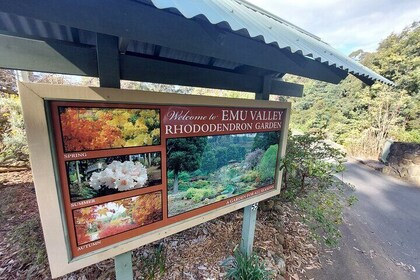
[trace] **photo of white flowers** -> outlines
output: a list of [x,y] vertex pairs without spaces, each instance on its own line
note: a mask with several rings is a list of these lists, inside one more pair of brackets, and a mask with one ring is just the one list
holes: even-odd
[[117,156],[111,157],[71,161],[67,162],[66,165],[69,183],[70,197],[71,202],[83,200],[135,189],[158,185],[162,183],[161,162],[161,153],[158,152],[140,154]]

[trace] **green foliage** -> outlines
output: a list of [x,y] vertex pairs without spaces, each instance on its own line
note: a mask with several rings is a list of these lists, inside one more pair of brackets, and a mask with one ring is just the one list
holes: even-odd
[[268,132],[264,133],[258,133],[255,137],[254,142],[252,148],[252,150],[260,149],[265,150],[267,150],[270,146],[275,145],[279,143],[280,136],[280,132]]
[[202,160],[200,169],[206,174],[208,174],[214,172],[217,168],[217,158],[216,160],[215,152],[211,149],[206,149],[206,151],[204,152]]
[[179,185],[178,182],[178,176],[179,172],[184,171],[191,172],[195,171],[199,169],[202,158],[203,153],[207,144],[207,137],[192,137],[188,138],[183,138],[167,139],[167,164],[168,172],[173,171],[174,177],[173,183],[172,187],[173,193],[177,193]]
[[275,145],[271,145],[264,154],[261,160],[261,161],[257,167],[257,169],[260,175],[260,180],[262,181],[266,181],[274,179],[275,172],[276,166],[278,149],[278,145],[277,144]]
[[0,166],[20,165],[29,166],[29,154],[24,126],[23,117],[21,109],[19,97],[14,95],[0,95]]
[[136,263],[140,273],[140,279],[148,280],[152,280],[157,279],[158,276],[162,276],[166,269],[166,252],[162,243],[155,248],[153,253],[140,256],[139,260]]
[[420,129],[418,130],[408,130],[410,131],[402,130],[404,129],[398,127],[398,128],[393,129],[390,134],[392,138],[397,139],[402,142],[415,143],[420,143]]
[[305,214],[303,217],[304,221],[310,228],[317,239],[324,241],[327,246],[336,246],[341,235],[339,228],[343,221],[342,213],[343,209],[343,205],[340,201],[340,197],[335,192],[319,189],[310,192],[306,195],[296,199],[296,204]]
[[156,166],[160,166],[161,162],[161,158],[159,157],[154,157],[152,160],[152,161],[151,165]]
[[200,174],[194,176],[207,175],[214,172],[218,169],[232,162],[235,162],[243,160],[247,151],[250,148],[251,142],[247,136],[239,136],[224,135],[220,136],[215,136],[208,138],[206,147],[204,152],[202,158],[200,165]]
[[199,169],[203,153],[207,143],[207,137],[193,137],[189,138],[184,138],[168,139],[167,144],[167,159],[168,169],[173,170],[175,174],[181,171],[194,171]]
[[227,176],[229,180],[230,180],[238,176],[239,174],[240,176],[240,171],[238,169],[231,167],[233,168],[230,168],[227,172]]
[[247,183],[255,182],[257,179],[259,175],[258,171],[254,170],[252,170],[247,172],[241,177],[241,181]]
[[215,189],[210,186],[209,188],[204,188],[200,189],[190,188],[186,191],[186,195],[184,196],[188,199],[192,199],[195,202],[197,203],[207,198],[210,198],[215,196],[217,192],[216,191]]
[[344,170],[343,164],[345,160],[345,156],[343,152],[333,147],[322,139],[321,135],[314,135],[305,134],[303,135],[295,135],[289,136],[287,147],[287,152],[284,158],[281,160],[280,167],[283,171],[284,177],[282,190],[284,198],[292,200],[296,198],[301,192],[305,192],[307,188],[316,186],[317,189],[324,189],[330,187],[334,181],[334,174]]
[[392,34],[382,41],[377,51],[372,53],[367,53],[359,50],[350,55],[355,59],[395,82],[397,86],[394,88],[377,83],[370,87],[365,85],[357,79],[350,76],[338,85],[334,85],[322,82],[299,78],[289,77],[288,81],[297,81],[305,85],[303,98],[291,98],[293,110],[291,120],[291,127],[310,133],[321,133],[336,142],[344,145],[350,154],[377,157],[387,139],[392,138],[398,141],[404,141],[420,143],[420,80],[420,23],[416,22],[399,34]]
[[303,218],[304,222],[309,226],[315,238],[323,242],[328,246],[337,246],[339,240],[341,236],[339,227],[343,222],[343,211],[345,206],[353,206],[359,199],[354,195],[349,195],[349,190],[348,186],[339,180],[335,179],[331,188],[327,189],[314,189],[303,196],[297,198],[295,202],[299,209],[304,213]]
[[350,196],[346,198],[347,185],[338,180],[334,175],[344,170],[344,154],[324,141],[320,135],[315,136],[304,134],[304,135],[289,136],[286,156],[281,161],[281,168],[283,171],[283,183],[281,195],[283,199],[293,201],[298,208],[302,213],[303,220],[310,228],[314,236],[329,246],[335,246],[340,238],[340,234],[339,227],[342,222],[342,214],[344,207],[354,204],[358,199],[354,196]]
[[205,180],[197,180],[199,181],[192,182],[190,183],[190,187],[198,189],[209,187],[210,182]]
[[270,279],[270,272],[266,270],[264,264],[261,260],[255,253],[249,256],[243,254],[238,250],[234,250],[234,258],[226,260],[222,265],[226,268],[227,272],[225,278],[231,280],[263,280]]
[[190,181],[191,177],[190,173],[183,171],[184,172],[180,172],[178,176],[179,180],[185,182],[186,182]]

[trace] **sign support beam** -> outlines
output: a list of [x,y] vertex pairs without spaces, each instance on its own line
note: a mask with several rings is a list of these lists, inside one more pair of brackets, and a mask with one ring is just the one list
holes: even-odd
[[120,88],[120,74],[119,51],[119,41],[118,37],[102,34],[97,33],[97,54],[98,70],[100,87]]
[[244,213],[242,229],[242,235],[240,248],[241,252],[247,256],[251,256],[253,249],[253,244],[255,232],[255,229],[257,213],[258,203],[255,203],[244,208]]
[[[244,208],[244,213],[242,229],[242,235],[240,247],[241,252],[247,256],[251,255],[253,250],[253,246],[255,231],[256,222],[258,206],[258,203],[255,203]],[[262,88],[261,92],[257,92],[255,95],[255,100],[269,100],[270,93],[271,89],[271,84],[270,82],[272,77],[269,75],[263,78]]]
[[[102,34],[97,34],[97,52],[98,70],[100,86],[103,87],[120,88],[120,74],[119,51],[119,41],[118,37]],[[114,260],[116,277],[117,280],[133,280],[132,255],[132,251],[130,251],[125,253],[115,256]]]

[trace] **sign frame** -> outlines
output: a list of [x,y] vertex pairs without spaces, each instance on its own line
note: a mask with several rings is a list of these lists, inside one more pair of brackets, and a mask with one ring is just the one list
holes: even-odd
[[279,194],[280,190],[282,175],[277,162],[275,179],[275,188],[271,190],[187,219],[160,228],[77,257],[72,257],[67,230],[65,213],[62,198],[56,153],[48,102],[53,101],[67,101],[113,103],[151,105],[204,106],[225,107],[246,107],[260,109],[284,109],[283,124],[281,129],[278,156],[284,158],[286,147],[291,107],[289,102],[282,102],[187,95],[106,88],[19,83],[19,88],[30,153],[30,158],[34,180],[37,200],[52,277],[55,278],[96,263],[116,256],[176,233]]

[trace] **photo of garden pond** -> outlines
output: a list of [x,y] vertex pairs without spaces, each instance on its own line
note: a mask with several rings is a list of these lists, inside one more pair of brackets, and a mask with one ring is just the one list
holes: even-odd
[[69,182],[70,200],[73,202],[107,195],[129,190],[158,185],[162,183],[161,160],[161,152],[146,153],[92,159],[80,160],[66,162],[67,176]]
[[160,111],[157,109],[131,109],[109,108],[90,108],[68,107],[59,107],[60,121],[64,148],[65,152],[89,151],[94,150],[155,145],[160,145]]
[[136,228],[143,226],[162,220],[163,216],[162,205],[162,198],[161,191],[137,196],[123,199],[74,210],[73,212],[77,242],[78,246],[91,242],[108,237]]
[[280,132],[265,132],[263,133],[253,133],[230,135],[196,137],[167,139],[166,145],[167,149],[167,162],[168,216],[173,216],[254,190],[274,183]]

